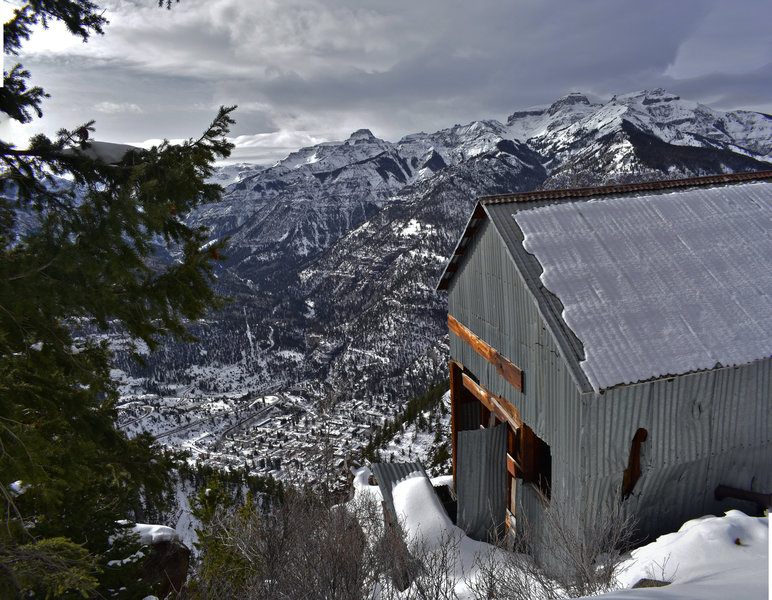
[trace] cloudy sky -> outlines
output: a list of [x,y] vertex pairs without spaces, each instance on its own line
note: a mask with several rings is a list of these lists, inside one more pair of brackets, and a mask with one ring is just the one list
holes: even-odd
[[[23,129],[9,122],[0,123],[0,135],[20,145],[35,131],[49,133],[96,119],[96,139],[128,143],[195,137],[204,129],[220,105],[238,104],[234,158],[269,163],[304,145],[345,138],[355,129],[366,127],[379,137],[395,141],[409,132],[430,131],[483,118],[505,119],[513,110],[550,103],[570,91],[583,91],[595,100],[607,100],[614,94],[659,87],[719,109],[747,109],[772,113],[772,6],[768,0],[472,0],[182,0],[169,11],[157,7],[155,0],[96,0],[111,23],[102,35],[83,43],[56,25],[35,35],[16,57],[3,57],[6,70],[18,60],[33,73],[33,83],[44,87],[52,96],[44,105],[44,118]],[[6,17],[14,2],[0,0]]]

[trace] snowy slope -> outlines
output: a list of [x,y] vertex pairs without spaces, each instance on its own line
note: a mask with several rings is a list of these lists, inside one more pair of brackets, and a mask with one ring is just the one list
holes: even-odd
[[[595,597],[616,600],[651,598],[681,600],[724,600],[735,597],[745,600],[766,600],[769,592],[769,517],[752,517],[733,509],[720,518],[712,515],[688,521],[676,532],[661,536],[652,543],[632,551],[621,563],[617,571],[618,590]],[[507,560],[503,553],[487,544],[470,539],[450,521],[427,480],[416,474],[396,484],[392,490],[394,504],[408,540],[408,547],[415,552],[424,553],[431,552],[451,540],[450,555],[446,561],[455,596],[459,600],[471,600],[475,597],[472,591],[473,584],[479,573],[479,556],[486,560]],[[379,487],[368,485],[370,470],[363,468],[357,471],[354,483],[357,497],[370,497],[381,500]],[[666,587],[630,589],[643,578],[670,582]],[[452,477],[432,479],[433,485],[452,485]],[[411,590],[407,590],[403,597],[410,597]]]
[[[686,522],[677,532],[662,536],[652,543],[634,551],[622,565],[619,577],[620,591],[602,596],[610,600],[638,598],[723,600],[727,598],[760,599],[769,597],[769,518],[748,516],[738,510],[731,510],[724,517],[707,516]],[[630,590],[624,588],[629,588],[642,578],[653,578],[672,582],[669,587]]]

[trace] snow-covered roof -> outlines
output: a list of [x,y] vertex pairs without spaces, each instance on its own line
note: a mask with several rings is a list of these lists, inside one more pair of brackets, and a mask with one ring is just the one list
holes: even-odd
[[717,187],[698,187],[675,191],[599,197],[520,210],[513,204],[511,214],[524,235],[523,247],[537,259],[542,268],[541,283],[563,303],[562,319],[582,343],[585,357],[580,366],[595,391],[622,384],[724,366],[739,365],[772,355],[772,183],[753,182]]
[[477,234],[489,220],[502,239],[566,361],[569,371],[582,392],[600,391],[610,387],[722,366],[739,365],[772,355],[772,170],[587,188],[547,190],[481,197],[438,283],[438,289],[449,290]]

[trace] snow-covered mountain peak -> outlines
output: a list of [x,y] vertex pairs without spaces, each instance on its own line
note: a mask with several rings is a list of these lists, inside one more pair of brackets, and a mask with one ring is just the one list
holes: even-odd
[[598,109],[600,105],[591,104],[585,95],[577,92],[572,92],[556,101],[548,107],[541,108],[537,107],[515,112],[508,117],[507,124],[507,130],[509,137],[523,141],[547,135],[553,135],[557,132],[566,128],[581,120]]
[[[414,178],[419,179],[447,165],[455,164],[494,150],[499,142],[507,137],[507,128],[496,119],[474,121],[463,125],[457,124],[452,127],[440,130],[430,134],[422,133],[406,135],[396,144],[398,152],[417,170]],[[430,170],[424,171],[422,165],[428,166]]]
[[349,143],[355,143],[362,140],[368,140],[376,139],[371,130],[366,128],[362,128],[357,130],[352,133],[347,141]]
[[208,181],[226,187],[234,183],[237,183],[248,177],[250,177],[263,170],[265,167],[249,163],[242,162],[220,166]]
[[585,95],[579,92],[572,92],[554,102],[546,111],[548,115],[553,116],[568,109],[571,110],[578,105],[589,106],[591,104]]
[[393,153],[394,145],[373,135],[371,131],[367,129],[356,130],[346,141],[334,141],[321,143],[315,146],[302,148],[270,168],[276,170],[286,169],[295,170],[299,169],[316,173],[335,170],[355,162],[360,162],[368,160],[384,153]]
[[645,106],[648,105],[669,103],[681,100],[680,96],[673,94],[662,88],[658,88],[653,90],[643,90],[636,92],[614,96],[611,101],[629,105],[640,104]]

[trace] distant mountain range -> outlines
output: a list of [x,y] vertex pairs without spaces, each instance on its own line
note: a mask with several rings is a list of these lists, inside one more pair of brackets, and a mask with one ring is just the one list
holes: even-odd
[[592,104],[584,95],[572,93],[548,106],[514,112],[505,123],[487,119],[430,133],[413,133],[394,143],[377,138],[364,128],[345,140],[303,148],[268,168],[240,165],[222,168],[217,179],[227,187],[222,203],[202,207],[189,217],[191,222],[211,228],[213,238],[229,237],[229,260],[218,270],[218,289],[235,300],[221,312],[192,327],[201,343],[168,345],[142,368],[120,355],[117,364],[127,375],[124,392],[188,393],[292,391],[309,399],[365,400],[387,413],[447,373],[446,297],[434,287],[478,196],[545,188],[572,187],[767,169],[772,169],[772,116],[748,111],[721,112],[658,89],[617,96],[602,104]]

